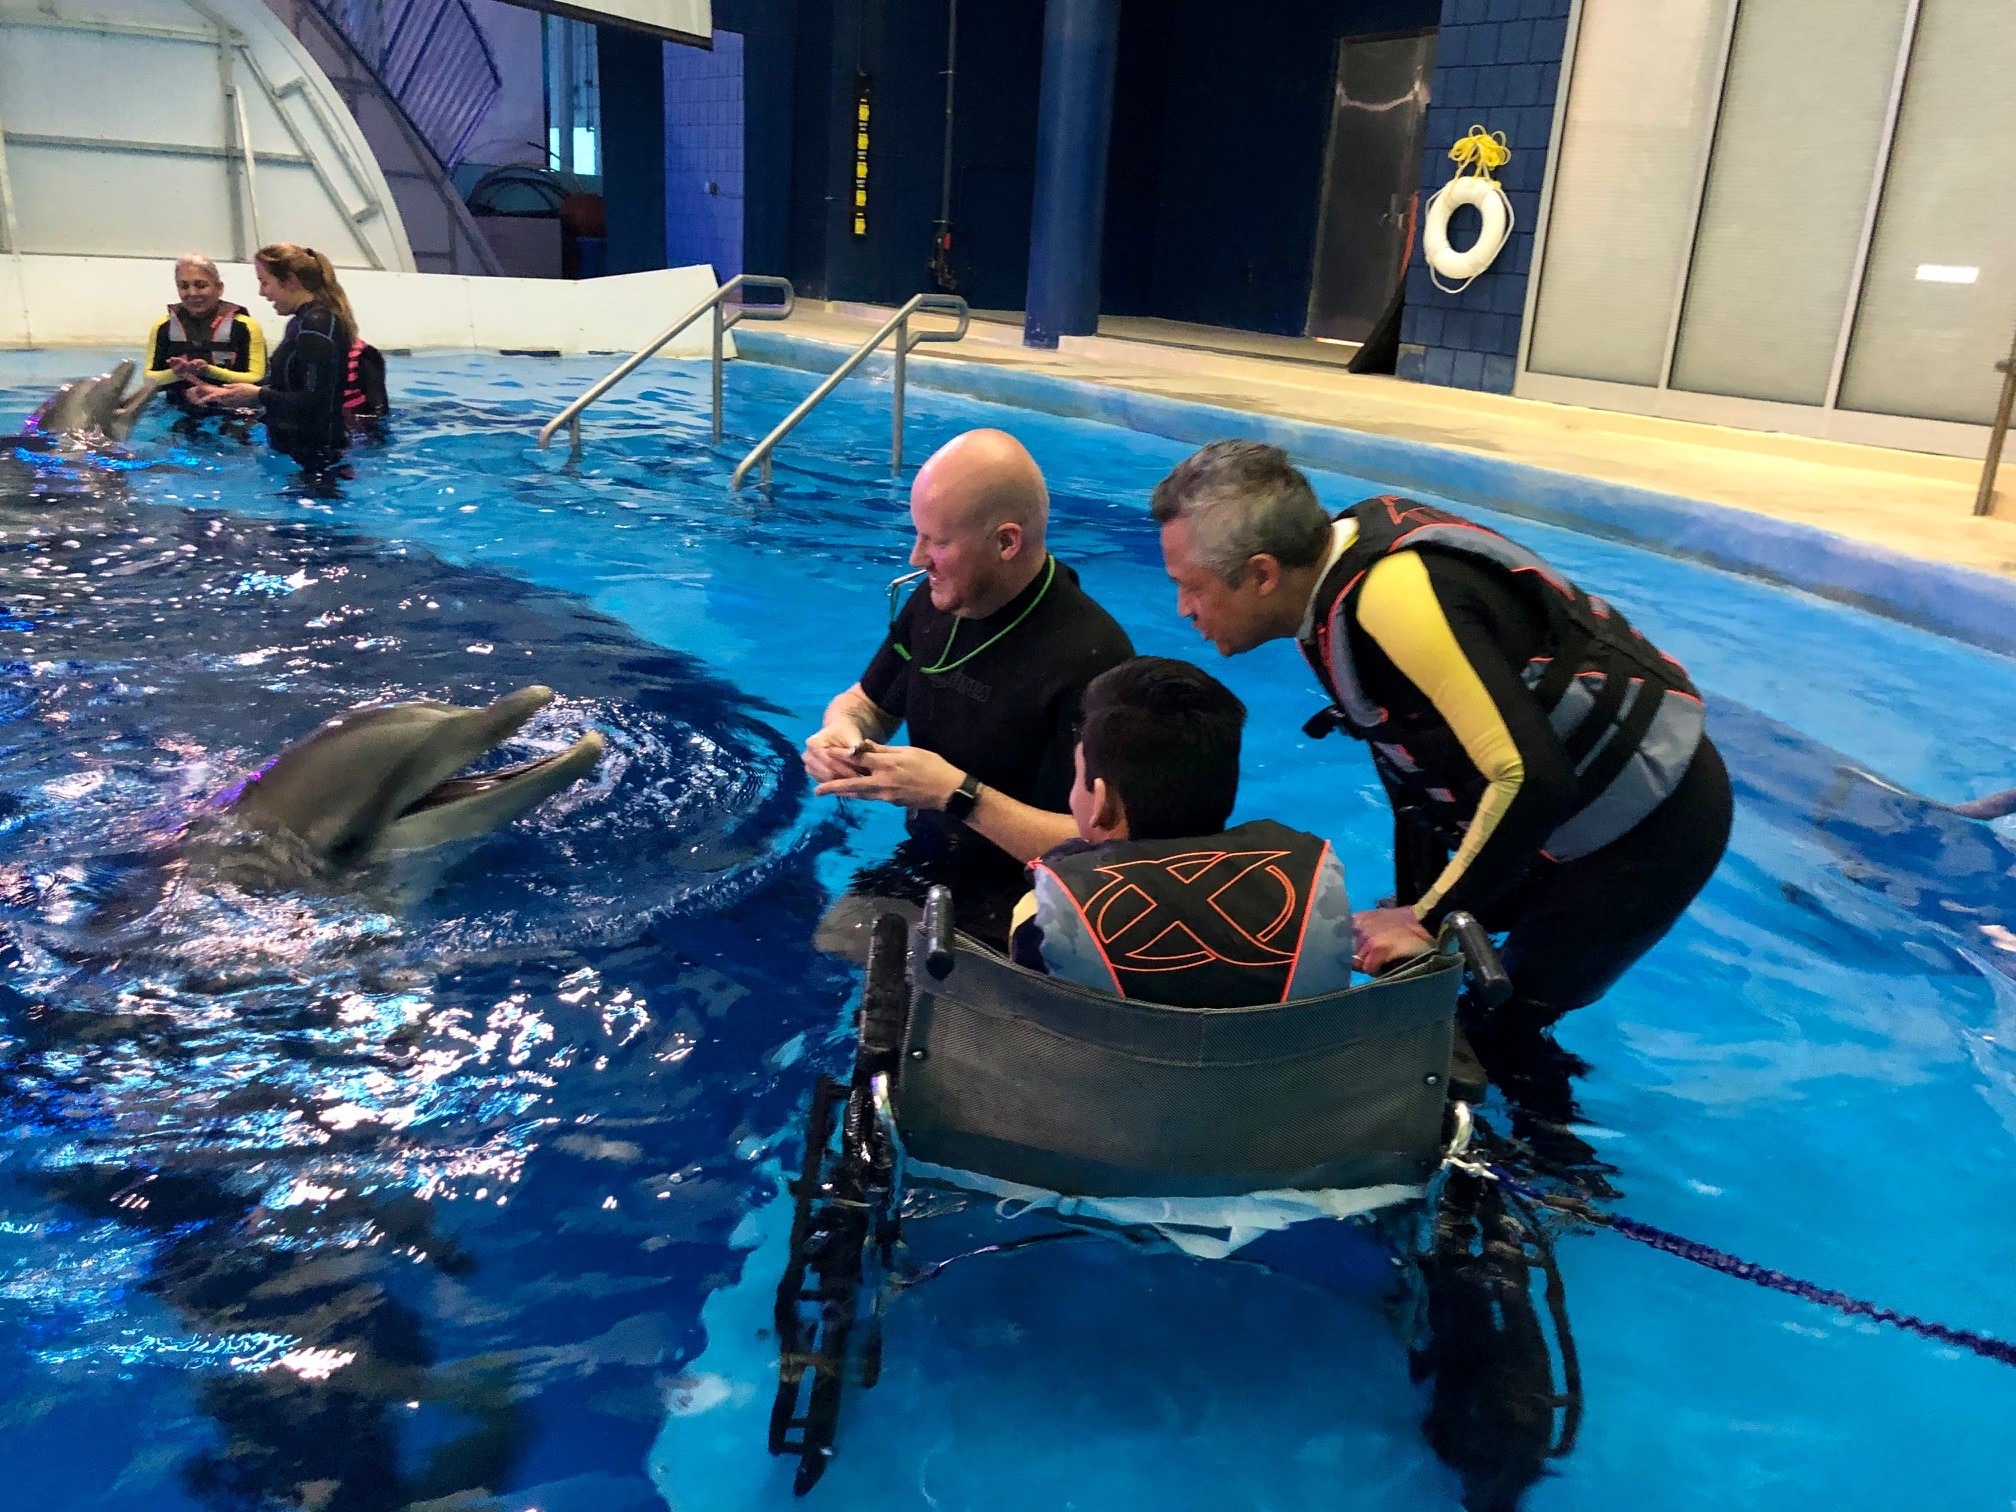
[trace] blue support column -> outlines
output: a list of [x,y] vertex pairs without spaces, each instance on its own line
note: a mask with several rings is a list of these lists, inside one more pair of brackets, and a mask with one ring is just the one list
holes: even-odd
[[666,184],[664,42],[651,35],[598,25],[597,41],[600,111],[599,141],[607,228],[606,271],[612,275],[666,267]]
[[1106,178],[1121,0],[1047,0],[1024,341],[1031,347],[1056,348],[1060,336],[1094,334],[1097,327]]

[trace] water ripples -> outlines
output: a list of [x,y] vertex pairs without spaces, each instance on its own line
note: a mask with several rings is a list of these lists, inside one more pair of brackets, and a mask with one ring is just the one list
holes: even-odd
[[[131,1456],[114,1502],[386,1508],[542,1476],[516,1430],[532,1403],[579,1439],[634,1440],[615,1460],[641,1465],[656,1411],[652,1366],[689,1316],[740,1212],[766,1186],[745,1119],[780,1128],[796,1088],[779,1086],[772,1051],[833,1026],[845,979],[808,949],[820,895],[810,870],[839,831],[806,818],[796,753],[755,704],[693,659],[652,646],[572,599],[302,518],[266,521],[157,499],[215,484],[219,464],[196,455],[123,470],[27,454],[0,477],[0,968],[0,1296],[28,1367],[0,1365],[0,1389],[115,1416],[107,1452]],[[470,706],[536,680],[560,695],[495,756],[522,761],[599,729],[608,754],[595,774],[494,836],[334,877],[307,867],[281,887],[210,867],[182,838],[239,779],[330,715],[363,702],[439,697]],[[155,1385],[193,1373],[194,1397]]]

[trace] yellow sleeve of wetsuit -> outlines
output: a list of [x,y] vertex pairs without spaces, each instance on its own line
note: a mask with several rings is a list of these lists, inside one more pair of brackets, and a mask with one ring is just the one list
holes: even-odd
[[206,373],[214,383],[260,383],[265,376],[267,361],[264,337],[256,321],[248,314],[237,317],[247,328],[247,366],[242,370],[227,369],[213,364],[207,367]]
[[1011,916],[1011,933],[1034,920],[1037,912],[1038,902],[1036,893],[1032,890],[1022,895],[1013,908]]
[[1427,918],[1484,847],[1519,793],[1526,769],[1506,720],[1461,649],[1435,594],[1424,560],[1415,552],[1399,552],[1380,561],[1368,573],[1357,607],[1357,622],[1396,666],[1434,705],[1488,785],[1462,843],[1432,887],[1414,906],[1418,917]]
[[169,318],[165,315],[156,319],[149,331],[146,344],[148,366],[144,369],[144,377],[158,384],[165,384],[178,379],[178,375],[165,365],[157,368],[152,365],[161,349],[163,333]]

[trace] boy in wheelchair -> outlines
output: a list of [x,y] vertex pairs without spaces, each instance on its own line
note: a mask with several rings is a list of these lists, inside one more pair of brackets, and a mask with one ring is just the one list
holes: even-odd
[[1350,985],[1354,950],[1353,924],[1342,865],[1325,840],[1266,819],[1224,829],[1236,799],[1245,706],[1227,687],[1191,663],[1141,656],[1102,673],[1086,689],[1070,807],[1082,838],[1049,851],[1032,866],[1034,887],[1015,910],[1010,952],[1016,963],[1113,995],[1175,1006],[1245,1006],[1318,996]]

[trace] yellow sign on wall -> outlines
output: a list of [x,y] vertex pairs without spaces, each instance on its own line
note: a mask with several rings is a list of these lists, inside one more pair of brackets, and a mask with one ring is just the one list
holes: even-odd
[[868,183],[868,160],[870,136],[870,76],[863,72],[856,74],[854,88],[854,147],[852,217],[852,235],[865,238],[867,231]]

